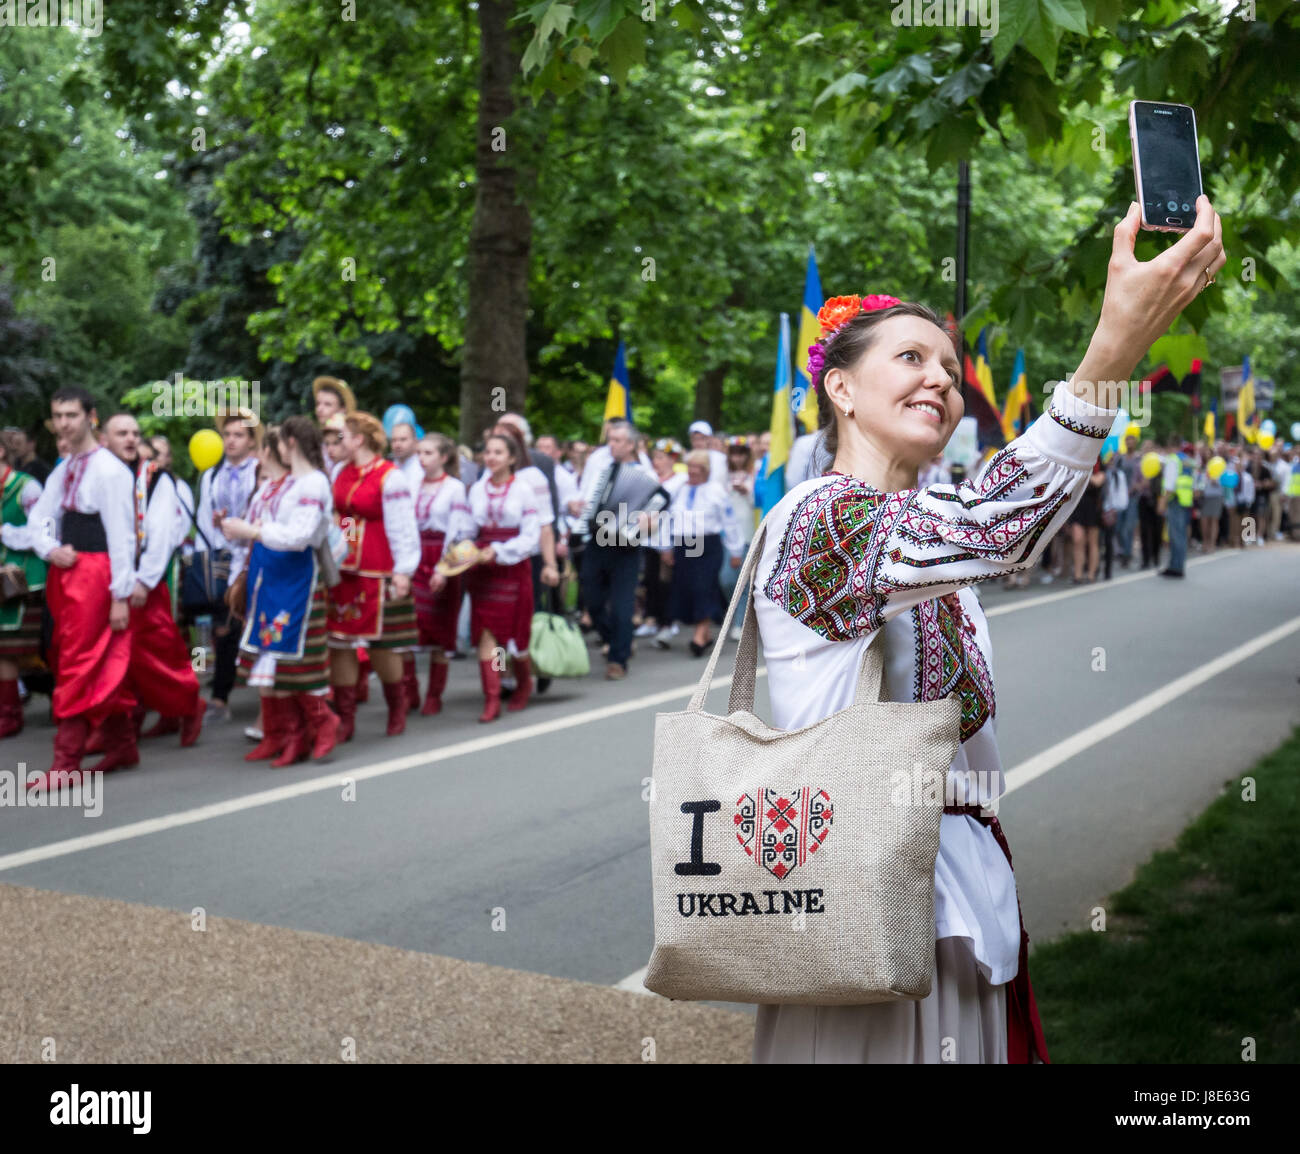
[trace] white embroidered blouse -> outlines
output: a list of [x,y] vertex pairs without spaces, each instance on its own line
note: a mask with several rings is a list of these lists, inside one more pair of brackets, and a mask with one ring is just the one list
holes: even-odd
[[480,528],[518,528],[517,534],[505,540],[491,542],[497,565],[510,565],[529,558],[538,550],[542,523],[532,488],[515,473],[505,485],[499,487],[493,483],[489,474],[485,472],[469,490],[469,503],[476,534]]
[[420,531],[443,532],[447,546],[464,538],[473,539],[478,531],[470,510],[466,488],[459,479],[445,473],[436,481],[425,480],[416,491],[415,501],[417,525]]
[[[247,520],[261,523],[261,543],[268,548],[281,551],[300,551],[325,544],[333,517],[332,492],[325,474],[317,469],[303,476],[286,475],[278,481],[264,481],[248,505]],[[246,566],[252,545],[251,541],[242,540],[233,543],[229,581],[233,581]]]
[[[1032,566],[1077,505],[1117,412],[1082,402],[1060,381],[1045,412],[1020,436],[995,454],[972,480],[885,493],[855,478],[833,473],[797,484],[772,510],[754,584],[754,601],[764,650],[774,726],[787,729],[803,727],[851,705],[863,650],[877,629],[885,646],[884,700],[929,702],[956,690],[962,700],[961,742],[949,774],[956,802],[987,805],[1005,789],[997,741],[992,657],[987,624],[973,584]],[[1014,876],[990,829],[968,815],[944,814],[936,868],[936,937],[967,937],[985,978],[994,986],[1012,980],[1018,971],[1019,921]]]

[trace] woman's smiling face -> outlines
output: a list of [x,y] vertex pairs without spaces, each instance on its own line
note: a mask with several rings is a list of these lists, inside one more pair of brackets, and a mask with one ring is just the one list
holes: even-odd
[[942,451],[965,412],[960,390],[960,366],[949,334],[923,318],[903,315],[880,322],[869,350],[849,370],[828,369],[824,375],[827,394],[840,410],[851,409],[850,421],[890,459],[914,462],[919,467]]

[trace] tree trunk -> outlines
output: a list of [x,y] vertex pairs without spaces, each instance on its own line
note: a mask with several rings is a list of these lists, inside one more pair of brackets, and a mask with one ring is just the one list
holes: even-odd
[[732,363],[728,361],[708,369],[702,373],[697,383],[694,408],[693,420],[703,419],[709,422],[716,432],[720,428],[723,396],[723,387]]
[[507,0],[479,0],[480,51],[479,94],[476,151],[476,194],[468,257],[468,309],[460,382],[460,438],[471,445],[506,410],[523,410],[529,375],[525,339],[532,216],[519,196],[516,164],[524,140],[505,137],[505,128],[515,109],[513,87],[520,74],[520,56],[506,23],[516,7]]

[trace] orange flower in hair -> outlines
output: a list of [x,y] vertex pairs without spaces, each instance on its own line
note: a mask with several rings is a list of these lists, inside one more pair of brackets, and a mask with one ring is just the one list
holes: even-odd
[[826,336],[861,313],[862,302],[859,296],[841,296],[828,299],[820,309],[817,316],[822,336]]

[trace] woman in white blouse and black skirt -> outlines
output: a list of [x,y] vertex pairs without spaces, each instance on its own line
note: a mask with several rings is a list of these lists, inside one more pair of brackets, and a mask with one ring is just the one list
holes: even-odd
[[711,644],[711,621],[721,616],[722,609],[719,574],[725,552],[731,555],[733,563],[739,565],[740,543],[728,512],[728,495],[722,485],[709,481],[711,462],[708,450],[695,450],[686,455],[687,480],[673,495],[670,513],[674,547],[662,555],[673,567],[669,614],[674,621],[693,624],[694,632],[689,646],[694,657],[702,656]]
[[997,739],[989,630],[973,584],[1031,567],[1079,503],[1134,370],[1151,345],[1225,264],[1218,216],[1201,196],[1196,227],[1151,262],[1139,263],[1132,253],[1140,222],[1136,203],[1117,227],[1100,321],[1081,364],[1068,382],[1057,382],[1043,414],[968,481],[917,488],[919,468],[943,449],[962,416],[961,369],[951,338],[931,309],[885,297],[834,297],[820,312],[822,339],[810,348],[808,367],[833,468],[794,487],[771,512],[753,589],[776,727],[801,729],[851,705],[864,647],[882,630],[887,700],[933,701],[955,692],[962,702],[960,745],[951,767],[935,871],[936,950],[931,992],[925,999],[854,1006],[759,1005],[753,1059],[762,1062],[1046,1062],[1048,1055],[1028,977],[1028,950],[1007,843],[988,808],[1004,789]]

